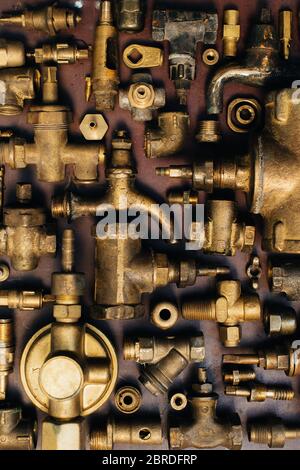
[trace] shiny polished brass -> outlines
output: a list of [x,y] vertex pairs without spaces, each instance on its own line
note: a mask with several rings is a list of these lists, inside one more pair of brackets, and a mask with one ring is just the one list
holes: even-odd
[[151,314],[151,320],[153,324],[159,328],[164,330],[172,328],[176,323],[179,317],[179,310],[176,305],[169,302],[160,302],[152,309]]
[[151,121],[155,112],[161,107],[165,106],[166,98],[166,93],[164,88],[154,87],[151,75],[146,73],[137,73],[133,75],[131,85],[126,89],[121,89],[119,92],[119,104],[121,108],[130,111],[134,120],[139,121]]
[[66,43],[58,43],[56,44],[45,44],[41,47],[33,50],[35,51],[27,53],[27,57],[34,60],[36,64],[74,64],[78,61],[90,58],[89,57],[89,48],[83,48],[79,49],[77,45],[70,44]]
[[64,180],[67,165],[73,165],[74,177],[83,182],[96,180],[98,166],[104,159],[104,148],[102,144],[68,143],[68,127],[72,119],[70,109],[64,106],[56,104],[58,95],[57,72],[56,67],[45,67],[43,78],[43,105],[31,107],[28,116],[28,122],[34,126],[34,142],[30,143],[20,138],[13,138],[7,143],[0,143],[0,161],[14,169],[24,168],[28,165],[35,165],[38,180],[50,183],[59,182]]
[[118,410],[123,413],[127,414],[131,414],[136,412],[139,410],[142,403],[142,397],[140,391],[134,387],[124,386],[117,390],[114,398],[115,404]]
[[[15,353],[14,338],[13,325],[13,321],[10,319],[1,318],[0,321],[0,400],[5,400],[8,382],[8,375],[13,372],[14,357]],[[1,429],[0,432],[1,435]]]
[[223,380],[225,383],[229,383],[235,386],[245,382],[251,382],[256,380],[256,373],[254,370],[248,369],[244,370],[234,369],[231,371],[227,371],[223,372]]
[[223,25],[223,53],[224,57],[233,57],[237,56],[237,48],[241,33],[240,29],[240,14],[238,10],[230,9],[224,10]]
[[253,256],[250,262],[246,268],[246,273],[251,282],[251,285],[254,290],[257,290],[259,287],[259,281],[262,275],[262,269],[260,261],[260,258],[257,256]]
[[296,301],[300,300],[300,266],[296,263],[283,263],[281,264],[277,262],[272,266],[270,266],[269,273],[269,278],[271,289],[273,293],[284,294],[288,299],[292,301]]
[[9,278],[10,274],[10,270],[7,264],[3,263],[0,263],[0,283],[3,282],[4,282]]
[[288,60],[290,55],[290,51],[292,39],[293,17],[293,12],[290,10],[283,10],[279,12],[279,36],[281,47],[281,53],[285,60]]
[[57,7],[54,3],[54,5],[42,7],[32,10],[26,10],[21,13],[15,13],[10,16],[0,18],[0,25],[5,26],[16,26],[31,30],[41,31],[52,36],[56,35],[59,31],[73,28],[81,21],[81,17],[73,10]]
[[248,402],[263,402],[268,399],[275,400],[290,401],[294,399],[295,395],[294,391],[290,389],[281,387],[273,387],[262,384],[256,383],[250,386],[225,386],[225,395],[229,396],[240,397],[246,398]]
[[93,58],[91,82],[92,92],[94,96],[97,111],[108,111],[114,109],[119,84],[118,69],[117,31],[113,24],[113,18],[112,5],[111,1],[103,0],[100,4],[100,10],[99,21],[95,33],[93,49]]
[[183,150],[189,130],[190,121],[189,114],[182,112],[165,112],[158,115],[158,126],[155,128],[147,128],[145,135],[145,145],[144,143],[145,153],[147,158],[162,158],[179,153]]
[[21,183],[16,185],[17,196],[17,202],[15,205],[4,207],[3,224],[0,230],[0,253],[9,257],[13,268],[18,271],[31,271],[37,268],[40,258],[46,255],[54,256],[56,252],[56,238],[52,226],[48,226],[46,213],[44,209],[33,205],[31,201],[32,195],[32,189],[31,184]]
[[157,419],[143,419],[130,421],[110,418],[108,419],[106,424],[92,430],[90,437],[90,450],[112,450],[116,444],[126,444],[134,446],[155,446],[162,445],[162,439],[163,441],[161,422]]
[[20,407],[12,407],[6,404],[0,404],[0,450],[9,450],[26,451],[35,449],[37,438],[37,424],[35,420],[24,418],[22,410]]
[[40,72],[36,69],[27,68],[23,67],[24,68],[8,68],[0,70],[0,90],[1,94],[0,113],[2,115],[17,115],[23,112],[25,101],[34,99],[40,86]]
[[121,0],[117,2],[117,22],[118,30],[127,33],[134,33],[142,31],[144,29],[145,15],[145,0]]
[[18,41],[11,41],[4,39],[0,39],[0,68],[20,67],[24,66],[26,61],[25,48],[23,43]]
[[267,445],[270,448],[283,448],[288,440],[293,440],[300,439],[300,426],[284,424],[282,420],[278,418],[272,418],[274,419],[254,423],[249,426],[249,440],[251,443]]
[[274,337],[279,336],[283,336],[292,335],[296,333],[298,325],[297,316],[295,310],[291,308],[282,307],[281,309],[267,308],[264,309],[264,324],[266,335]]
[[244,322],[261,320],[262,315],[259,297],[255,294],[249,295],[242,294],[240,281],[222,281],[217,284],[217,297],[211,300],[195,301],[182,304],[182,315],[184,319],[191,320],[208,320],[215,321],[219,324],[220,338],[225,347],[235,347],[239,345],[242,336],[240,324]]
[[170,405],[173,410],[177,411],[181,411],[185,409],[188,403],[188,401],[186,395],[182,393],[176,393],[171,397],[170,401]]
[[180,373],[192,362],[203,362],[205,354],[204,341],[202,334],[194,337],[186,338],[181,338],[169,337],[165,338],[147,337],[135,339],[126,339],[123,347],[124,359],[130,361],[135,361],[144,365],[140,378],[141,383],[154,395],[157,396],[168,391],[169,388]]
[[238,133],[246,133],[252,131],[258,127],[261,122],[262,108],[260,104],[256,99],[252,98],[236,98],[229,103],[227,110],[227,123],[229,127],[233,132]]
[[226,355],[223,356],[223,364],[249,365],[253,365],[264,368],[266,370],[275,370],[284,371],[286,375],[291,377],[300,375],[300,347],[297,341],[288,348],[279,348],[272,350],[266,350],[256,353],[258,354]]
[[24,311],[39,310],[48,303],[55,301],[55,297],[50,295],[45,294],[41,291],[15,290],[17,289],[0,289],[0,307],[6,307],[10,309],[16,309]]
[[163,50],[157,47],[153,47],[136,44],[131,44],[124,49],[123,54],[123,60],[126,66],[132,69],[147,68],[160,67],[163,63]]
[[212,48],[209,48],[204,51],[202,55],[202,61],[203,61],[205,65],[212,66],[216,65],[218,63],[220,58],[217,50]]
[[213,392],[212,384],[207,382],[205,370],[201,369],[198,371],[199,377],[199,382],[193,385],[193,394],[188,397],[188,406],[192,412],[192,420],[188,419],[183,423],[180,417],[181,423],[176,426],[172,425],[169,430],[169,441],[171,449],[184,449],[191,448],[204,449],[222,447],[233,450],[239,450],[242,446],[243,437],[242,428],[238,415],[234,415],[224,420],[215,415],[218,401],[218,395]]

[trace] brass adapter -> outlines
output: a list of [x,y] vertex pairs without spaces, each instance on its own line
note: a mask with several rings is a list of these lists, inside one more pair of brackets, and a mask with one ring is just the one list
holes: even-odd
[[209,320],[219,322],[220,338],[225,347],[235,347],[239,345],[241,338],[241,334],[240,323],[251,321],[258,321],[262,319],[262,315],[259,297],[255,294],[249,295],[242,294],[240,281],[222,281],[217,284],[217,298],[205,301],[198,301],[182,304],[182,315],[184,319],[193,320]]
[[295,394],[293,390],[286,388],[272,387],[262,384],[257,383],[250,386],[225,386],[225,395],[229,396],[242,397],[247,398],[248,402],[263,402],[267,400],[267,399],[276,400],[290,401],[294,399]]
[[6,404],[0,404],[0,450],[11,450],[26,451],[35,449],[37,440],[37,423],[35,420],[24,418],[22,410],[20,407],[11,407]]
[[41,47],[33,50],[35,51],[27,53],[28,58],[34,59],[35,63],[40,64],[73,64],[80,60],[89,59],[89,48],[83,48],[79,49],[77,45],[73,44],[63,43],[58,43],[56,44],[45,44]]
[[[8,381],[8,375],[13,372],[14,357],[15,351],[14,341],[13,322],[11,319],[6,319],[2,318],[0,321],[0,400],[5,400]],[[1,429],[0,432],[1,435]]]
[[266,422],[259,422],[249,425],[249,441],[252,443],[267,445],[270,448],[283,448],[285,445],[287,440],[300,439],[300,426],[287,425],[283,423],[282,419],[275,418]]

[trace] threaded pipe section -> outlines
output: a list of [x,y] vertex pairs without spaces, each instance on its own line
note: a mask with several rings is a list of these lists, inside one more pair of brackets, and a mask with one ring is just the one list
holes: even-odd
[[14,338],[13,325],[13,321],[10,319],[0,319],[0,344],[5,344],[5,346],[9,346],[13,345]]
[[52,217],[54,218],[65,217],[69,217],[70,215],[70,210],[68,198],[64,197],[63,198],[59,197],[54,197],[52,201],[51,208]]
[[252,425],[250,429],[250,433],[249,438],[250,442],[269,445],[271,444],[271,440],[272,436],[271,430],[269,426],[260,424],[256,424],[258,425]]
[[294,399],[295,394],[293,390],[289,390],[279,389],[278,390],[274,390],[273,395],[273,399],[276,400],[290,401]]
[[106,431],[102,430],[95,430],[91,432],[90,439],[90,449],[94,451],[101,450],[111,450],[112,448],[109,444],[107,439],[107,435]]
[[139,358],[137,358],[136,349],[136,343],[134,340],[130,339],[125,339],[123,347],[123,354],[124,360],[131,361],[135,361]]
[[187,320],[215,320],[215,310],[213,307],[213,303],[209,301],[203,301],[201,302],[192,302],[183,304],[182,309],[182,317]]
[[198,131],[196,137],[197,141],[200,142],[209,142],[211,143],[220,141],[221,137],[220,129],[220,125],[218,121],[210,120],[202,120],[204,121],[199,121],[198,126]]

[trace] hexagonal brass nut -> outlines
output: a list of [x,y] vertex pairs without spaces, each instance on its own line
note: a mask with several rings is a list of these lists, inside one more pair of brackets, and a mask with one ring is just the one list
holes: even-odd
[[191,338],[190,347],[190,360],[193,361],[197,362],[201,362],[203,361],[205,357],[205,353],[204,338],[200,336],[198,337]]
[[84,422],[80,419],[69,422],[56,422],[46,419],[42,424],[42,444],[41,446],[42,450],[85,450],[84,441],[85,435]]
[[169,275],[169,266],[168,259],[167,255],[163,254],[155,254],[155,261],[154,280],[154,284],[156,287],[168,285]]
[[269,334],[272,335],[280,334],[282,327],[282,318],[280,314],[272,313],[269,316]]
[[81,316],[81,306],[79,305],[54,305],[53,310],[53,315],[56,320],[68,322],[75,322],[79,320]]
[[241,338],[241,329],[239,325],[235,325],[237,326],[220,326],[219,329],[220,339],[222,343],[225,347],[235,347],[239,345]]
[[82,134],[86,140],[102,140],[108,130],[108,126],[104,118],[101,114],[87,114],[83,119],[80,125],[80,130]]

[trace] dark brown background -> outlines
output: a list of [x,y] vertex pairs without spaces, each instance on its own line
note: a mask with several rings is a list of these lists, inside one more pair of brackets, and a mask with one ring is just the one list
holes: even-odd
[[[112,132],[116,129],[126,126],[131,132],[138,169],[138,178],[141,188],[150,194],[165,197],[166,191],[175,184],[168,179],[155,177],[155,166],[189,162],[191,154],[195,159],[206,157],[207,148],[196,148],[193,139],[197,119],[205,115],[205,86],[209,71],[200,60],[202,47],[200,44],[198,52],[197,80],[193,84],[189,99],[189,111],[191,118],[191,131],[185,152],[170,159],[148,161],[144,156],[143,147],[144,126],[131,120],[130,114],[117,108],[114,112],[106,115],[109,125],[106,141],[109,149]],[[196,332],[202,329],[206,340],[206,365],[209,377],[220,394],[219,413],[230,414],[234,410],[239,413],[244,424],[250,418],[277,415],[287,420],[300,422],[300,405],[298,379],[289,380],[282,373],[258,371],[258,375],[264,383],[292,384],[298,397],[292,402],[268,402],[260,404],[249,404],[243,399],[234,399],[223,397],[220,371],[221,357],[224,352],[218,338],[217,326],[208,322],[197,323],[179,322],[172,333]],[[74,114],[74,122],[71,127],[70,138],[82,140],[78,126],[86,112],[93,109],[93,104],[86,105],[84,97],[84,78],[90,71],[90,62],[86,61],[75,65],[59,67],[60,101],[70,105]],[[32,334],[51,320],[51,307],[37,312],[14,312],[17,340],[17,354],[15,371],[9,380],[9,398],[19,400],[30,408],[30,404],[20,385],[18,368],[19,356]],[[124,334],[159,333],[150,325],[148,318],[142,320],[126,322],[92,322],[105,331],[118,347],[120,361],[119,384],[137,383],[138,369],[134,363],[123,362],[121,345]],[[94,248],[90,232],[93,220],[82,219],[73,224],[76,234],[77,270],[86,272],[89,289],[85,304],[85,314],[88,315],[88,305],[92,303]],[[163,3],[173,8],[180,4],[194,6],[203,9],[216,7],[222,22],[223,8],[238,7],[241,13],[242,40],[239,45],[241,53],[251,25],[263,3],[252,0],[238,0],[231,2],[216,0],[212,2],[197,0],[186,1],[175,0]],[[19,171],[6,169],[6,204],[14,200],[14,190],[16,181],[33,181],[36,200],[50,207],[51,195],[59,192],[63,187],[38,182],[30,169]],[[60,268],[59,257],[55,260],[43,258],[37,271],[28,275],[11,271],[9,284],[30,288],[38,286],[50,287],[51,273]],[[69,5],[82,6],[83,21],[74,31],[74,37],[91,44],[98,14],[99,2],[92,0],[70,0]],[[181,299],[191,294],[196,296],[211,295],[214,290],[214,280],[201,280],[195,287],[184,291],[171,287],[156,292],[151,298],[151,302],[161,299]],[[249,258],[246,254],[232,258],[204,257],[199,254],[199,261],[206,263],[232,266],[232,278],[242,279],[246,288],[250,288],[245,274],[245,266]],[[142,388],[144,402],[141,415],[153,412],[162,416],[165,437],[168,408],[167,397],[159,401]],[[297,19],[299,2],[292,0],[280,1],[269,1],[276,22],[279,8],[288,7],[294,10],[294,39],[292,50],[294,57],[299,51],[299,27]],[[17,135],[25,135],[28,139],[32,139],[32,128],[26,124],[26,111],[20,117],[0,117],[0,128],[12,128]],[[48,40],[45,35],[6,28],[1,31],[1,37],[22,38],[29,49]],[[261,325],[243,325],[243,346],[251,351],[252,347],[265,342],[266,338]],[[163,68],[152,70],[153,78],[163,82],[168,94],[168,109],[174,109],[174,88],[168,77],[167,54]],[[147,26],[144,32],[134,36],[120,35],[120,51],[131,41],[151,40],[151,11],[154,2],[150,0],[148,4]],[[223,121],[223,131],[226,135],[227,150],[224,146],[216,152],[241,150],[248,142],[229,133]],[[226,101],[234,96],[243,94],[262,97],[261,91],[234,86],[226,88]],[[174,389],[179,391],[189,387],[196,368],[192,367],[187,373],[179,377]],[[20,1],[0,0],[0,13],[23,7]],[[91,421],[100,423],[113,409],[113,404],[108,402]],[[260,291],[261,298],[270,298],[265,268]],[[121,64],[121,80],[124,84],[130,79],[131,71]],[[266,254],[261,253],[259,239],[257,248],[265,267]],[[298,449],[297,442],[290,442],[285,449]],[[244,448],[256,448],[249,444],[245,433]],[[59,235],[66,224],[59,221]],[[222,52],[220,27],[218,49]],[[26,4],[48,3],[28,0]],[[61,34],[59,38],[65,40],[71,37]],[[99,182],[104,183],[102,170]],[[243,197],[238,198],[243,208]],[[257,218],[258,228],[262,222]],[[166,438],[163,447],[167,448]]]

